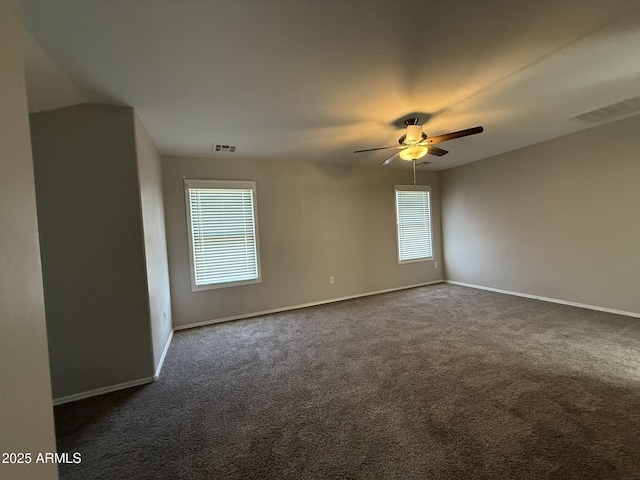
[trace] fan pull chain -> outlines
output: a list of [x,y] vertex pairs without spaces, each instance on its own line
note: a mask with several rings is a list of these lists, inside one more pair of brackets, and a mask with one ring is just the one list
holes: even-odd
[[416,165],[415,161],[412,161],[413,169],[413,174],[414,186],[417,186],[416,179]]

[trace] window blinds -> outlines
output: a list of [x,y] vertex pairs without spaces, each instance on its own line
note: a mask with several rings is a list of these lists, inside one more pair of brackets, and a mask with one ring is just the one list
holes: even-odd
[[410,187],[396,186],[396,212],[398,247],[398,258],[400,262],[420,260],[432,258],[432,246],[430,200],[430,193],[427,187]]
[[227,182],[225,188],[218,187],[223,182],[211,182],[216,187],[210,188],[202,181],[186,184],[189,205],[193,272],[195,287],[234,282],[244,282],[259,279],[257,240],[255,220],[255,184],[238,187],[238,183],[246,184],[251,182]]

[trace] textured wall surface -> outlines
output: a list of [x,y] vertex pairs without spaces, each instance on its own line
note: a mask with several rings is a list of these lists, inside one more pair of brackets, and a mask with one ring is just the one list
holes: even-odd
[[89,104],[31,114],[31,126],[43,268],[53,394],[55,399],[106,387],[151,378],[154,372],[145,259],[143,226],[134,134],[134,116],[131,108]]
[[35,454],[56,451],[49,370],[42,277],[38,237],[34,181],[23,67],[21,40],[22,33],[17,6],[14,1],[0,0],[0,112],[0,221],[0,453],[34,453],[31,465],[0,463],[0,478],[23,480],[45,480],[58,478],[55,464],[35,464]]
[[172,329],[170,293],[164,211],[161,168],[161,158],[141,121],[135,115],[135,134],[143,225],[144,231],[145,263],[147,275],[152,340],[153,344],[154,368],[157,369]]
[[640,314],[640,216],[637,209],[640,204],[640,116],[636,116],[453,169],[441,173],[443,240],[447,278],[457,281]]
[[[355,295],[424,283],[441,279],[441,269],[434,266],[441,261],[438,173],[419,172],[418,183],[432,185],[434,261],[397,265],[394,201],[394,184],[412,184],[413,178],[410,170],[375,168],[360,168],[280,162],[263,162],[237,157],[230,159],[163,157],[164,190],[174,324],[178,326]],[[195,292],[191,292],[187,229],[183,179],[253,180],[257,181],[257,205],[262,276],[263,283]],[[335,284],[329,284],[329,276],[334,276]]]

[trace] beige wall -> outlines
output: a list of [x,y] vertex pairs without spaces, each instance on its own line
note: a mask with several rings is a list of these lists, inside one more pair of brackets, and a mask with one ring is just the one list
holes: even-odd
[[161,165],[161,159],[153,142],[139,118],[134,113],[136,152],[140,190],[140,197],[144,236],[145,262],[148,288],[154,367],[157,371],[172,328],[171,317],[171,308],[163,199]]
[[[389,168],[362,168],[248,160],[234,154],[224,159],[176,157],[163,157],[164,192],[174,325],[180,326],[252,313],[423,283],[441,279],[441,269],[435,269],[434,261],[397,265],[394,208],[394,184],[412,184],[412,171]],[[193,179],[256,180],[262,283],[191,293],[186,214],[183,184],[184,177]],[[419,183],[431,184],[433,200],[434,249],[436,261],[441,261],[438,177],[435,173],[419,172]],[[327,278],[332,274],[336,282],[331,286]]]
[[[0,236],[0,452],[30,452],[34,454],[56,451],[50,385],[42,278],[38,240],[34,183],[21,44],[22,29],[16,3],[11,0],[0,0],[0,108]],[[36,480],[58,479],[56,465],[32,463],[28,465],[0,464],[0,479]]]
[[81,105],[30,115],[43,269],[53,394],[56,399],[129,382],[149,380],[154,373],[143,230],[134,133],[134,114],[131,108],[97,105]]
[[451,280],[640,314],[640,115],[445,171],[441,175],[443,230],[446,277]]

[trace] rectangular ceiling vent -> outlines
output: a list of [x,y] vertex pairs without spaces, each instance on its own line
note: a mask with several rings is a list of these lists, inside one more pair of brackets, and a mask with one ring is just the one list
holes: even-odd
[[225,145],[219,144],[215,144],[212,149],[216,152],[222,152],[231,153],[235,152],[236,148],[236,146]]
[[590,124],[594,124],[617,119],[637,113],[640,113],[640,96],[631,98],[600,108],[570,117],[571,119]]
[[431,164],[433,162],[426,161],[422,161],[424,162],[417,163],[416,166],[426,166]]

